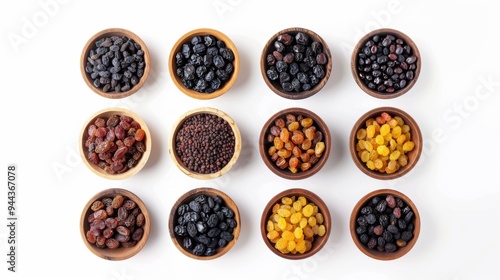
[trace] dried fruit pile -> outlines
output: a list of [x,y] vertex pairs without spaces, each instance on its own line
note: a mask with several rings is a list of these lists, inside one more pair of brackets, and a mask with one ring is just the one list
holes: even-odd
[[267,237],[281,253],[301,254],[307,252],[312,248],[312,244],[316,236],[320,237],[325,235],[327,230],[324,224],[324,219],[323,214],[319,212],[318,206],[308,200],[303,196],[293,197],[282,197],[281,203],[277,203],[272,207],[272,212],[266,225]]
[[144,227],[146,220],[144,215],[136,203],[127,197],[121,195],[117,195],[113,197],[106,197],[96,201],[91,206],[92,213],[88,216],[87,221],[91,227],[86,234],[87,240],[98,247],[103,248],[115,249],[121,247],[133,247],[138,241],[142,239],[144,232]]
[[400,198],[389,194],[389,195],[374,196],[366,205],[365,204],[357,215],[355,231],[361,243],[371,249],[388,252],[393,252],[402,247],[406,246],[407,242],[413,238],[414,222],[414,213],[409,205]]
[[405,123],[401,117],[397,116],[392,117],[388,113],[384,112],[379,116],[368,119],[365,123],[365,127],[358,130],[356,136],[358,141],[356,145],[356,150],[359,157],[366,165],[371,170],[377,170],[380,172],[390,174],[397,171],[408,164],[408,157],[406,153],[412,151],[415,145],[411,138],[410,127]]
[[176,236],[182,237],[182,241],[181,246],[196,256],[210,256],[215,254],[218,248],[225,247],[228,243],[234,239],[233,232],[237,225],[234,215],[234,211],[226,206],[222,198],[218,196],[211,196],[201,194],[181,205],[176,210],[177,218],[174,224],[174,232]]
[[98,166],[103,169],[109,174],[123,173],[136,165],[141,158],[146,149],[145,141],[146,133],[141,127],[139,123],[129,116],[123,115],[114,115],[108,118],[104,118],[98,117],[93,124],[90,124],[87,131],[87,138],[85,144],[87,148],[87,158],[89,162]]
[[309,170],[312,166],[318,162],[326,147],[323,138],[323,133],[316,126],[312,118],[302,116],[302,115],[287,114],[285,117],[281,117],[276,119],[270,129],[266,139],[268,143],[272,144],[267,151],[272,160],[279,168],[284,169],[288,168],[293,173]]

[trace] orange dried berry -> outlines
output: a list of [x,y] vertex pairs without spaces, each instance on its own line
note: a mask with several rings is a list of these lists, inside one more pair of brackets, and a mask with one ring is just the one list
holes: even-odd
[[280,133],[280,136],[279,137],[282,142],[288,142],[290,137],[290,134],[287,128],[283,128]]
[[291,122],[288,126],[288,130],[290,131],[294,131],[300,128],[300,126],[299,122],[295,121],[296,122]]

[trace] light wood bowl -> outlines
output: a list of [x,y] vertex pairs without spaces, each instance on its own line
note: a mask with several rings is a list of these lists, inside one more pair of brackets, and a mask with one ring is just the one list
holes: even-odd
[[[418,123],[406,112],[401,109],[392,107],[380,107],[371,110],[362,115],[355,123],[351,131],[349,139],[350,143],[349,144],[351,157],[356,166],[365,174],[373,178],[381,180],[390,180],[398,178],[410,172],[416,165],[421,155],[423,147],[423,138]],[[408,157],[408,164],[394,173],[389,174],[374,170],[370,170],[357,154],[356,147],[358,141],[356,135],[357,131],[361,128],[366,128],[365,123],[368,119],[380,116],[382,112],[386,112],[392,116],[390,117],[398,116],[402,118],[405,124],[410,126],[411,140],[415,144],[414,148],[410,152],[406,152],[406,156]]]
[[[293,260],[299,260],[308,258],[319,252],[326,244],[332,231],[331,215],[326,203],[316,194],[308,190],[300,188],[291,188],[283,191],[277,194],[269,200],[262,213],[260,225],[261,236],[264,242],[271,252],[282,258]],[[295,254],[291,253],[283,253],[275,248],[275,244],[271,242],[267,236],[267,223],[272,213],[273,206],[277,203],[281,203],[281,199],[284,197],[291,197],[293,196],[298,197],[303,196],[307,199],[308,203],[311,202],[318,206],[318,212],[323,214],[324,220],[323,224],[326,226],[326,234],[323,236],[315,236],[310,250],[302,254],[298,253]]]
[[[85,123],[80,133],[79,142],[79,149],[80,155],[85,165],[95,174],[101,177],[112,180],[120,180],[128,178],[139,172],[146,164],[150,155],[152,146],[152,139],[150,131],[148,127],[141,117],[132,111],[122,108],[114,107],[101,110],[92,115]],[[134,167],[122,173],[114,174],[110,174],[106,172],[101,168],[99,166],[92,163],[88,160],[88,150],[85,146],[85,143],[88,136],[88,129],[90,125],[94,123],[97,118],[108,118],[116,114],[117,115],[126,115],[131,117],[140,124],[141,128],[146,132],[145,143],[146,149],[141,158]]]
[[[88,201],[83,209],[80,220],[80,231],[82,239],[87,248],[94,254],[99,257],[108,260],[116,261],[123,260],[130,258],[137,254],[145,245],[149,237],[151,229],[151,220],[150,215],[146,206],[140,198],[133,193],[127,190],[118,188],[111,188],[102,191],[96,194]],[[143,227],[144,232],[142,237],[134,246],[126,248],[124,247],[120,247],[116,249],[103,248],[99,248],[95,245],[88,242],[86,235],[87,231],[91,228],[87,220],[88,216],[93,212],[90,207],[94,201],[108,197],[112,198],[119,194],[128,198],[135,202],[145,217],[145,223]]]
[[[207,107],[203,107],[191,110],[182,115],[175,123],[171,132],[169,142],[169,153],[176,166],[184,173],[192,178],[201,179],[213,179],[221,176],[229,171],[235,164],[240,154],[242,142],[240,132],[236,124],[230,116],[218,109]],[[235,148],[233,156],[229,162],[220,170],[218,172],[206,174],[194,172],[186,167],[182,162],[176,152],[176,136],[184,121],[190,117],[199,114],[210,114],[218,116],[225,120],[231,126],[235,139]]]
[[[374,259],[388,261],[397,259],[405,255],[413,248],[417,241],[420,233],[421,225],[421,219],[417,208],[411,199],[404,194],[396,190],[388,189],[380,189],[371,192],[362,197],[356,204],[353,209],[350,218],[350,231],[353,241],[359,250],[364,254]],[[414,214],[411,220],[414,225],[413,236],[407,243],[406,246],[398,248],[397,250],[391,253],[376,250],[378,249],[370,249],[364,244],[360,242],[356,232],[357,222],[356,222],[358,214],[361,210],[361,208],[368,204],[374,196],[385,196],[391,194],[396,198],[400,198],[408,205],[409,205]]]
[[[150,54],[146,44],[138,35],[128,30],[120,28],[110,28],[101,31],[92,36],[85,45],[81,53],[80,64],[81,73],[85,82],[92,91],[101,96],[112,99],[118,99],[130,96],[139,90],[147,81],[151,68],[151,63]],[[100,88],[96,88],[93,84],[90,74],[85,71],[87,60],[91,49],[95,48],[95,42],[103,38],[110,37],[115,36],[126,37],[134,40],[138,44],[140,45],[144,53],[144,58],[145,66],[143,75],[135,86],[132,86],[130,90],[122,92],[109,91],[105,92]]]
[[[274,34],[266,43],[261,54],[260,63],[261,74],[266,84],[273,92],[282,97],[289,99],[305,99],[319,92],[326,84],[331,74],[332,68],[332,56],[328,45],[320,35],[308,29],[299,27],[290,28],[284,29]],[[270,54],[275,50],[274,43],[279,35],[287,33],[293,36],[295,36],[299,31],[309,36],[310,40],[318,41],[322,44],[323,52],[327,55],[328,61],[325,67],[325,76],[321,79],[319,83],[314,86],[310,90],[298,92],[292,91],[293,92],[288,92],[282,89],[279,79],[274,81],[269,79],[266,73],[269,68],[266,58],[268,54]]]
[[[205,100],[216,98],[226,93],[235,83],[239,74],[240,66],[240,57],[236,46],[230,38],[225,34],[217,30],[208,28],[201,28],[190,31],[179,38],[172,48],[169,58],[169,70],[171,78],[178,89],[188,96],[196,99]],[[234,59],[233,63],[234,69],[229,80],[225,81],[222,87],[212,93],[204,93],[189,89],[184,86],[180,77],[176,75],[176,71],[177,67],[175,63],[175,54],[181,50],[184,43],[189,43],[194,36],[204,36],[207,35],[211,35],[224,42],[227,48],[228,48],[234,53]]]
[[[364,92],[373,97],[381,99],[390,99],[398,97],[406,93],[414,86],[418,79],[420,74],[421,66],[421,56],[416,44],[411,38],[404,33],[398,30],[387,28],[383,28],[371,31],[361,38],[355,46],[351,58],[351,71],[354,79],[356,83]],[[390,35],[403,39],[405,43],[411,47],[413,53],[417,58],[416,64],[416,68],[414,72],[414,78],[402,89],[395,91],[392,93],[382,93],[371,89],[363,82],[359,76],[359,72],[357,68],[358,62],[357,56],[361,51],[367,41],[375,35]]]
[[[225,193],[217,189],[206,187],[192,189],[177,199],[172,208],[169,217],[169,233],[173,243],[182,254],[191,258],[199,260],[210,260],[218,258],[227,253],[236,243],[240,234],[241,228],[241,217],[236,203]],[[197,256],[182,246],[183,238],[175,234],[174,229],[177,223],[179,216],[176,209],[181,205],[192,200],[200,195],[211,196],[211,197],[218,196],[222,199],[226,207],[230,208],[235,213],[233,218],[237,224],[233,231],[234,238],[232,241],[228,242],[226,246],[221,248],[217,248],[215,254],[210,256]]]
[[[295,107],[291,107],[277,112],[266,121],[261,130],[259,138],[259,151],[262,159],[266,166],[275,174],[283,178],[291,180],[301,180],[312,176],[321,170],[326,163],[329,157],[331,149],[331,136],[327,125],[317,114],[307,109]],[[284,118],[287,114],[300,115],[312,118],[317,129],[323,133],[323,142],[325,142],[325,149],[318,162],[309,169],[305,171],[300,170],[296,173],[292,173],[288,168],[282,169],[277,166],[276,163],[271,160],[271,157],[268,153],[269,148],[274,145],[266,140],[267,136],[270,132],[270,128],[274,125],[275,120],[280,117]]]

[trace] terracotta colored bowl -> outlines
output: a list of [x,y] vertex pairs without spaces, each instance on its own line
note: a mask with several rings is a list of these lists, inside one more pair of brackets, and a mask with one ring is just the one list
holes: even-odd
[[[80,133],[80,139],[79,148],[81,157],[85,165],[95,174],[104,178],[114,180],[119,180],[128,178],[139,172],[145,165],[151,152],[152,144],[152,139],[149,128],[139,115],[127,109],[121,108],[108,108],[99,111],[92,115],[85,123]],[[97,164],[95,164],[89,160],[89,151],[86,143],[88,136],[89,127],[95,123],[96,119],[101,118],[107,119],[114,115],[133,117],[134,122],[135,120],[145,132],[145,137],[143,141],[145,145],[145,151],[135,165],[124,172],[111,174],[107,172]]]
[[[398,108],[390,107],[380,107],[371,110],[362,115],[355,123],[351,131],[349,141],[351,157],[355,164],[362,172],[371,177],[382,180],[389,180],[398,178],[410,172],[416,165],[422,152],[423,146],[423,138],[419,127],[416,121],[406,112]],[[368,168],[366,163],[361,159],[356,148],[358,144],[357,133],[359,129],[364,128],[366,129],[366,121],[370,119],[374,119],[382,114],[384,112],[388,113],[391,117],[398,116],[404,121],[404,123],[410,127],[411,141],[414,142],[414,149],[406,153],[407,159],[407,166],[401,166],[396,172],[388,174],[376,170],[372,170]]]
[[[261,54],[260,67],[262,76],[266,84],[273,92],[282,97],[289,99],[303,99],[312,96],[321,90],[327,82],[331,74],[332,66],[332,56],[327,43],[316,33],[305,28],[295,27],[285,29],[278,32],[271,37],[265,45]],[[267,61],[267,56],[275,51],[275,43],[279,35],[288,34],[294,37],[300,32],[306,34],[311,42],[315,41],[320,42],[323,50],[322,52],[326,55],[328,61],[324,66],[324,70],[325,74],[318,83],[308,90],[303,90],[298,92],[294,91],[285,91],[282,86],[279,79],[275,80],[272,80],[268,77],[267,72],[270,68],[270,67]],[[291,45],[293,45],[293,40]]]
[[[204,100],[216,98],[226,93],[235,83],[239,73],[240,65],[240,58],[236,46],[227,35],[217,30],[206,28],[199,28],[191,31],[182,36],[174,45],[169,56],[169,67],[170,75],[174,83],[177,87],[180,90],[185,94],[193,98]],[[183,44],[189,43],[194,36],[204,36],[211,35],[224,42],[225,46],[233,52],[234,56],[233,67],[234,67],[233,71],[230,75],[230,78],[217,90],[211,93],[206,93],[187,88],[183,83],[181,78],[176,73],[177,67],[175,57],[176,53],[181,52]]]
[[[260,226],[262,239],[271,252],[282,258],[293,260],[298,260],[310,257],[317,253],[324,247],[328,240],[332,229],[331,218],[329,210],[324,201],[317,195],[309,190],[298,188],[292,188],[279,193],[269,200],[262,213]],[[294,195],[297,200],[299,196],[303,196],[307,199],[307,203],[314,203],[318,208],[318,212],[322,214],[324,219],[323,224],[326,229],[326,233],[322,236],[315,235],[311,249],[302,254],[298,252],[294,253],[290,252],[284,253],[277,249],[272,241],[267,236],[268,232],[267,225],[270,218],[273,214],[273,208],[276,203],[282,204],[282,197],[293,197]]]
[[[139,36],[128,30],[120,28],[110,28],[101,31],[92,36],[87,42],[84,47],[81,55],[80,62],[81,73],[85,82],[91,90],[101,96],[112,99],[117,99],[127,97],[135,93],[144,85],[148,78],[151,67],[150,54],[146,44],[144,42]],[[145,63],[143,75],[139,78],[139,82],[135,85],[130,85],[130,90],[115,92],[115,90],[111,89],[106,92],[101,88],[95,87],[90,73],[87,73],[86,69],[90,53],[92,49],[96,49],[95,43],[101,39],[114,36],[122,37],[134,40],[141,48],[143,52],[144,63]]]
[[[242,143],[240,132],[236,124],[230,116],[218,109],[207,107],[202,107],[200,108],[194,109],[187,112],[178,119],[173,128],[170,136],[169,151],[171,157],[177,167],[184,173],[192,178],[201,179],[213,179],[221,176],[229,171],[234,165],[239,157]],[[220,170],[218,172],[205,174],[206,173],[199,173],[190,169],[184,165],[177,152],[176,153],[177,134],[186,120],[193,116],[200,114],[210,114],[218,116],[226,121],[232,129],[235,140],[235,144],[234,153],[230,161]]]
[[[409,197],[399,191],[388,189],[381,189],[369,193],[364,196],[357,202],[352,211],[350,219],[350,230],[351,236],[355,244],[361,252],[370,257],[379,260],[392,260],[397,259],[405,255],[413,248],[417,241],[419,236],[421,224],[420,216],[416,206]],[[410,222],[414,226],[412,233],[413,237],[408,241],[404,247],[397,247],[397,250],[393,252],[379,251],[376,247],[373,249],[368,248],[367,244],[362,243],[356,232],[358,225],[357,219],[360,212],[363,207],[368,205],[373,198],[377,196],[383,199],[389,194],[396,198],[400,198],[404,203],[410,207],[413,212],[413,215],[409,222],[405,222],[408,226]],[[402,214],[400,219],[404,219],[405,214]],[[392,244],[396,243],[393,239]],[[390,206],[386,206],[387,209]],[[372,211],[376,213],[376,210]]]
[[[383,28],[381,29],[373,30],[361,38],[354,48],[351,59],[351,67],[353,78],[358,85],[364,92],[373,97],[383,99],[388,99],[395,98],[404,94],[410,90],[414,86],[418,79],[421,68],[421,56],[417,46],[411,38],[402,32],[394,29]],[[402,89],[395,89],[392,93],[382,92],[369,88],[361,78],[361,76],[365,73],[358,69],[359,63],[358,55],[362,52],[365,47],[367,42],[371,40],[375,35],[379,35],[382,40],[387,35],[392,35],[396,38],[402,39],[406,45],[410,46],[412,51],[411,55],[417,56],[416,65],[416,69],[413,70],[413,78]]]
[[[145,245],[149,237],[151,229],[151,222],[150,215],[146,206],[140,198],[133,193],[127,190],[118,188],[111,188],[102,191],[94,195],[87,203],[83,209],[80,220],[80,228],[81,236],[85,245],[92,253],[101,258],[108,260],[124,260],[132,257],[138,253]],[[115,249],[104,248],[100,248],[94,244],[90,243],[87,239],[86,234],[90,229],[90,225],[87,218],[95,212],[90,208],[95,201],[105,198],[112,198],[118,195],[120,195],[135,202],[145,217],[145,221],[143,227],[143,234],[141,239],[136,244],[131,247],[125,247],[121,246]]]
[[[325,164],[329,156],[331,148],[331,138],[329,130],[325,122],[316,114],[309,110],[302,108],[287,108],[276,113],[268,119],[261,129],[259,140],[259,149],[262,160],[271,171],[282,178],[293,180],[305,179],[317,173]],[[274,143],[269,141],[268,137],[271,132],[271,127],[275,126],[275,120],[279,118],[286,119],[287,114],[292,114],[296,116],[300,115],[306,118],[312,118],[314,127],[315,125],[317,130],[323,133],[323,141],[325,144],[325,149],[317,162],[310,167],[310,169],[303,171],[299,169],[295,174],[288,167],[282,168],[278,167],[277,161],[273,160],[272,155],[269,154],[270,147],[274,146]],[[313,145],[311,149],[315,149]],[[290,157],[286,159],[289,161]]]
[[[213,188],[199,188],[193,189],[187,192],[180,197],[178,199],[172,207],[169,217],[169,231],[172,241],[181,253],[191,258],[199,260],[210,260],[221,257],[229,251],[234,246],[238,239],[241,229],[241,220],[238,208],[236,204],[228,195],[221,191]],[[217,196],[222,199],[223,203],[220,205],[226,207],[232,210],[234,214],[233,218],[237,225],[233,229],[233,239],[227,243],[224,247],[217,247],[214,255],[195,255],[192,250],[186,249],[183,245],[184,237],[176,234],[175,229],[179,218],[178,207],[184,204],[189,204],[189,202],[201,195],[213,198]],[[209,213],[213,214],[214,210],[211,207]],[[223,238],[219,236],[213,238]]]

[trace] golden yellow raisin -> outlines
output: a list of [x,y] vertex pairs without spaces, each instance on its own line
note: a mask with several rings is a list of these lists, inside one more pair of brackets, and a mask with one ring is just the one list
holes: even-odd
[[318,236],[324,236],[326,233],[326,229],[325,225],[321,224],[320,226],[319,224],[318,231]]
[[278,220],[278,225],[279,229],[284,230],[285,230],[286,226],[287,226],[287,222],[286,222],[285,218],[281,217]]
[[273,230],[274,230],[274,223],[272,221],[268,220],[267,223],[266,228],[267,232],[269,232]]
[[312,118],[307,117],[307,118],[302,119],[301,122],[301,126],[305,128],[306,128],[310,127],[313,123],[313,122]]
[[276,249],[281,250],[285,249],[286,247],[287,249],[288,244],[288,240],[284,239],[285,238],[280,238],[276,243],[275,245]]
[[293,202],[292,198],[288,197],[283,197],[281,200],[282,203],[286,205],[291,205]]
[[313,213],[314,209],[312,205],[311,204],[307,204],[307,205],[303,207],[302,212],[302,214],[306,217],[310,217]]
[[299,196],[297,200],[299,203],[300,201],[300,203],[302,207],[306,205],[307,203],[307,199],[303,196]]
[[287,209],[281,208],[283,209],[279,209],[278,212],[278,214],[282,217],[286,218],[290,216],[291,214],[291,212]]
[[295,239],[303,239],[304,235],[303,237],[303,231],[301,227],[297,227],[296,229],[295,227],[294,234]]
[[294,224],[298,224],[301,220],[302,218],[302,214],[301,212],[297,212],[293,214],[290,217],[290,223]]

